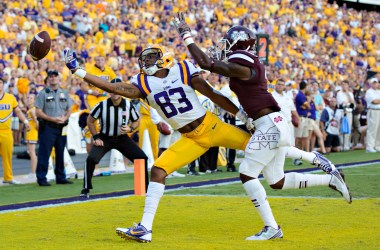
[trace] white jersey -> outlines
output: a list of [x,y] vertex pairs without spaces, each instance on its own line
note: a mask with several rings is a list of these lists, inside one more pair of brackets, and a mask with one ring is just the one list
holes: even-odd
[[150,106],[157,110],[160,116],[176,130],[203,116],[206,112],[200,103],[194,90],[191,86],[191,76],[199,72],[195,66],[190,61],[181,61],[170,68],[168,75],[164,78],[160,78],[143,74],[138,74],[132,77],[131,83],[138,87]]

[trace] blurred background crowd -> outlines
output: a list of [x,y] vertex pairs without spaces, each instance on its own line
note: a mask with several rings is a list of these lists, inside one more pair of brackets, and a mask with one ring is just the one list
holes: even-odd
[[[372,11],[359,11],[322,0],[250,0],[242,1],[216,0],[194,1],[177,0],[173,1],[135,0],[125,1],[69,0],[27,0],[23,1],[3,0],[0,4],[0,77],[5,81],[5,91],[15,95],[23,112],[28,112],[28,95],[35,95],[44,88],[48,70],[58,70],[60,79],[61,87],[68,90],[74,102],[73,112],[91,108],[93,104],[89,103],[88,98],[93,100],[103,95],[102,91],[94,89],[88,91],[91,87],[72,75],[65,66],[62,53],[65,47],[75,48],[86,68],[92,68],[96,63],[98,68],[107,67],[126,82],[139,71],[138,58],[139,54],[148,44],[159,43],[173,50],[177,60],[191,59],[170,21],[174,12],[183,11],[197,41],[206,50],[215,44],[232,25],[245,25],[257,33],[269,34],[270,40],[267,73],[269,91],[274,92],[279,79],[284,86],[283,92],[287,94],[295,101],[302,85],[306,85],[304,93],[314,110],[310,109],[305,115],[316,121],[314,125],[308,126],[308,145],[302,147],[309,150],[317,148],[324,153],[328,152],[319,139],[322,135],[322,142],[327,140],[326,122],[320,121],[324,109],[331,107],[334,111],[337,107],[342,115],[339,124],[348,116],[349,132],[339,129],[340,142],[339,146],[331,147],[331,151],[348,150],[365,147],[365,115],[367,104],[365,96],[367,89],[379,87],[373,79],[380,76],[374,73],[380,71],[380,13]],[[45,29],[52,39],[52,46],[48,55],[42,60],[35,62],[27,53],[27,46],[35,34]],[[13,124],[14,144],[23,143],[23,125],[15,116]],[[226,84],[225,79],[219,77],[219,85]],[[377,151],[367,147],[367,151]]]

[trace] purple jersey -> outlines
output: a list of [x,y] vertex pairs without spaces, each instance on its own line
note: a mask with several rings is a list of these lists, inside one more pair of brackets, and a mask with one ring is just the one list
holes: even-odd
[[265,108],[271,108],[275,111],[279,111],[281,110],[271,93],[268,92],[267,87],[267,82],[265,74],[265,69],[264,65],[260,62],[257,56],[247,51],[238,50],[231,53],[228,57],[228,62],[235,63],[246,66],[254,70],[256,73],[254,77],[248,80],[243,80],[236,78],[230,78],[230,87],[232,91],[234,91],[237,96],[240,103],[247,114],[252,117],[256,114],[261,110]]

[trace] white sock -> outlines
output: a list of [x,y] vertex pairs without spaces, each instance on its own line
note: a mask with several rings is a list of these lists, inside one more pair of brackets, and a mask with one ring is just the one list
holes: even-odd
[[165,185],[155,182],[150,182],[148,188],[145,201],[144,213],[142,218],[141,225],[142,225],[148,230],[152,230],[152,226],[153,222],[158,206],[160,200],[163,195],[165,187]]
[[331,178],[331,175],[306,174],[303,174],[292,172],[285,174],[285,179],[284,184],[282,189],[298,189],[305,188],[313,186],[328,186],[330,182]]
[[289,158],[304,160],[308,160],[312,165],[314,161],[316,157],[316,155],[315,154],[311,152],[307,152],[299,149],[295,147],[287,147],[286,157]]
[[271,208],[267,199],[265,190],[262,185],[258,179],[253,179],[243,184],[244,187],[253,204],[256,208],[263,221],[265,226],[270,226],[277,229],[278,228],[278,224],[276,222],[272,212]]

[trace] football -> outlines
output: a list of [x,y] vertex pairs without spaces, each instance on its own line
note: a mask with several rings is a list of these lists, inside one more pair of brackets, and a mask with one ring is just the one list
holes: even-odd
[[51,46],[51,39],[47,31],[42,31],[40,32],[34,36],[30,43],[28,48],[28,52],[31,56],[34,61],[38,61],[42,59],[49,53]]
[[157,127],[160,133],[162,133],[164,135],[170,135],[171,133],[171,131],[169,127],[166,123],[162,122],[159,122],[157,125]]

